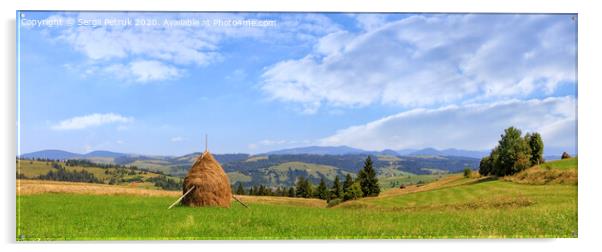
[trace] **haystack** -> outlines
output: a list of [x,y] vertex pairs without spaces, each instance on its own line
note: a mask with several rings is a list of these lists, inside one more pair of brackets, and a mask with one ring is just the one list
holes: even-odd
[[195,162],[185,178],[183,184],[183,192],[184,194],[194,187],[191,192],[186,195],[182,200],[182,204],[194,207],[203,206],[213,206],[230,207],[232,196],[229,180],[222,167],[215,159],[210,152],[205,151]]

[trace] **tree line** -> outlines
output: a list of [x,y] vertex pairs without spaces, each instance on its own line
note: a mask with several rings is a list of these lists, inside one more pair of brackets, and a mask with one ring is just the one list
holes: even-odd
[[303,176],[298,177],[294,186],[288,187],[280,187],[272,188],[262,185],[257,185],[245,190],[240,182],[236,185],[235,193],[241,195],[272,196],[298,197],[301,198],[317,198],[329,201],[335,201],[339,202],[366,197],[379,196],[380,189],[371,157],[369,155],[364,162],[363,168],[360,169],[355,179],[349,173],[345,176],[345,180],[341,183],[339,176],[336,176],[332,185],[328,185],[322,177],[318,185],[314,185],[311,181]]

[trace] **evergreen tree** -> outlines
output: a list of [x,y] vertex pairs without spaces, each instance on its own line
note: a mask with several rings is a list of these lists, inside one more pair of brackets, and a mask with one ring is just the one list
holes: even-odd
[[343,189],[340,183],[339,177],[338,174],[335,178],[333,185],[331,189],[331,198],[341,198],[343,194]]
[[245,193],[241,183],[239,181],[238,186],[236,190],[236,194],[239,195],[244,195]]
[[288,191],[288,197],[294,197],[296,196],[295,192],[295,188],[294,187],[290,187]]
[[320,199],[328,199],[329,194],[328,189],[323,178],[321,178],[320,182],[317,188],[316,189],[315,196]]
[[304,176],[300,176],[297,181],[295,190],[296,194],[295,193],[296,197],[308,197],[307,184],[308,184]]
[[350,174],[347,174],[345,178],[345,180],[343,184],[343,193],[347,193],[352,185],[353,183],[353,179]]
[[306,198],[311,198],[313,195],[314,189],[312,184],[310,180],[308,179],[306,179],[304,185],[306,193],[304,196]]
[[358,173],[358,178],[364,197],[372,196],[376,196],[380,193],[380,189],[378,184],[378,180],[376,177],[376,171],[374,170],[372,161],[370,155],[365,160],[363,169]]

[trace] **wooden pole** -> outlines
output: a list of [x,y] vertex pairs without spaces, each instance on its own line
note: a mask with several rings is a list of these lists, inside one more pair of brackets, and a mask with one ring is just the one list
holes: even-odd
[[177,204],[188,194],[196,187],[194,186],[192,186],[188,191],[179,198],[171,205],[167,208],[170,209]]
[[246,208],[248,208],[248,206],[241,201],[236,197],[233,195],[232,196],[233,198],[242,205]]

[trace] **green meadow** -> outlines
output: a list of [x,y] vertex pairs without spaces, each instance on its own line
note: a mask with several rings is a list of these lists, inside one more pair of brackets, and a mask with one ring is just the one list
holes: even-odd
[[[400,238],[477,238],[526,237],[530,238],[577,237],[577,184],[554,184],[536,185],[515,183],[501,179],[479,178],[464,178],[460,175],[452,175],[443,182],[435,181],[413,191],[405,192],[401,189],[389,189],[377,197],[346,202],[331,208],[316,206],[290,205],[256,201],[248,202],[250,208],[245,208],[233,201],[231,209],[178,207],[167,210],[175,197],[120,195],[97,195],[44,193],[18,196],[17,240],[104,240],[207,239],[299,239]],[[551,163],[559,169],[576,169],[577,159],[573,161],[561,161],[562,165]],[[571,168],[564,166],[564,162],[572,162],[576,165]]]

